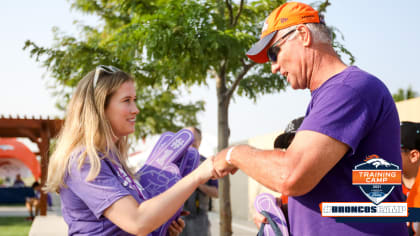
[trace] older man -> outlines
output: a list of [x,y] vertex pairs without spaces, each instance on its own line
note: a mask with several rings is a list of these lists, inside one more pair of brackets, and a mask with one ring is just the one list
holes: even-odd
[[[332,218],[321,216],[319,204],[323,202],[371,202],[356,185],[352,185],[352,168],[364,161],[367,156],[376,155],[390,163],[401,166],[399,118],[392,97],[384,84],[377,78],[354,66],[348,66],[342,62],[332,47],[330,33],[316,11],[308,5],[296,2],[290,2],[282,5],[273,11],[266,19],[260,40],[248,51],[247,56],[257,63],[271,62],[272,73],[279,73],[285,77],[293,89],[310,89],[312,97],[305,118],[289,148],[285,151],[279,149],[271,150],[259,150],[246,145],[235,146],[217,153],[214,164],[217,172],[223,174],[234,171],[238,168],[254,179],[271,189],[289,196],[289,212],[290,230],[292,235],[405,235],[407,230],[403,223],[364,223],[358,222],[338,223]],[[387,202],[403,202],[401,186],[397,186],[385,200]]]

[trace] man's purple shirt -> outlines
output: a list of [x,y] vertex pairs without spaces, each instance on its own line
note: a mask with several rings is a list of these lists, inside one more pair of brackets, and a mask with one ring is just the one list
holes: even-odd
[[[312,92],[312,98],[307,110],[306,116],[299,130],[309,130],[324,134],[349,146],[349,150],[341,159],[320,181],[309,193],[296,197],[289,197],[289,216],[291,235],[406,235],[407,231],[404,223],[337,223],[334,218],[325,217],[321,216],[319,204],[323,202],[371,202],[361,191],[358,186],[352,185],[352,169],[363,161],[368,155],[375,154],[388,161],[401,167],[400,140],[400,134],[399,119],[395,104],[387,88],[380,80],[356,67],[352,66],[323,83],[320,87]],[[385,200],[385,202],[403,202],[401,186],[397,186]]]

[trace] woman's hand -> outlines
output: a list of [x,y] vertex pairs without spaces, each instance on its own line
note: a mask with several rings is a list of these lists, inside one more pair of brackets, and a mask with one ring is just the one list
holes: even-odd
[[201,184],[203,184],[209,180],[211,178],[216,179],[221,177],[223,177],[218,175],[213,166],[213,157],[209,157],[211,158],[208,158],[198,166],[198,168],[193,172],[195,172],[199,179]]
[[226,161],[226,157],[228,154],[229,150],[233,150],[233,147],[231,147],[223,150],[216,154],[216,155],[213,159],[213,163],[215,171],[219,177],[223,177],[229,174],[234,174],[239,169],[234,166]]
[[183,219],[179,218],[178,219],[173,221],[169,227],[168,229],[169,235],[170,236],[178,236],[183,230],[185,226],[185,223]]

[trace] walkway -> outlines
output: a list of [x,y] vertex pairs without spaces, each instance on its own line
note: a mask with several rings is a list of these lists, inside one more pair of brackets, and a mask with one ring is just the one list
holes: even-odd
[[[59,209],[56,209],[47,211],[48,217],[36,217],[33,224],[31,229],[30,236],[35,236],[39,235],[46,236],[51,235],[58,236],[62,235],[65,236],[67,235],[67,231],[65,223],[60,213]],[[233,219],[232,228],[233,232],[233,236],[255,236],[258,231],[256,227],[251,222],[237,219]],[[0,217],[7,216],[17,216],[28,217],[28,212],[24,206],[0,206]],[[209,217],[211,224],[211,232],[213,236],[219,235],[219,214],[214,212],[210,212]]]
[[[232,226],[233,236],[253,236],[257,235],[258,231],[258,230],[255,225],[251,222],[244,220],[237,219],[233,219],[232,222]],[[212,236],[220,235],[219,234],[220,230],[219,225],[220,222],[219,213],[213,212],[209,212],[209,217],[211,225],[211,232]]]

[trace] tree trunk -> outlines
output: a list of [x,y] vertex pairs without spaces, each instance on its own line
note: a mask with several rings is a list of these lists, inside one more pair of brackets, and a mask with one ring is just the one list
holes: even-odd
[[[216,79],[216,84],[218,104],[218,151],[220,151],[228,146],[229,134],[230,136],[228,121],[228,112],[229,100],[226,94],[226,87],[224,75],[222,72]],[[230,195],[230,185],[229,174],[223,178],[219,180],[219,201],[220,223],[220,236],[232,236],[232,226],[231,228],[232,217]]]

